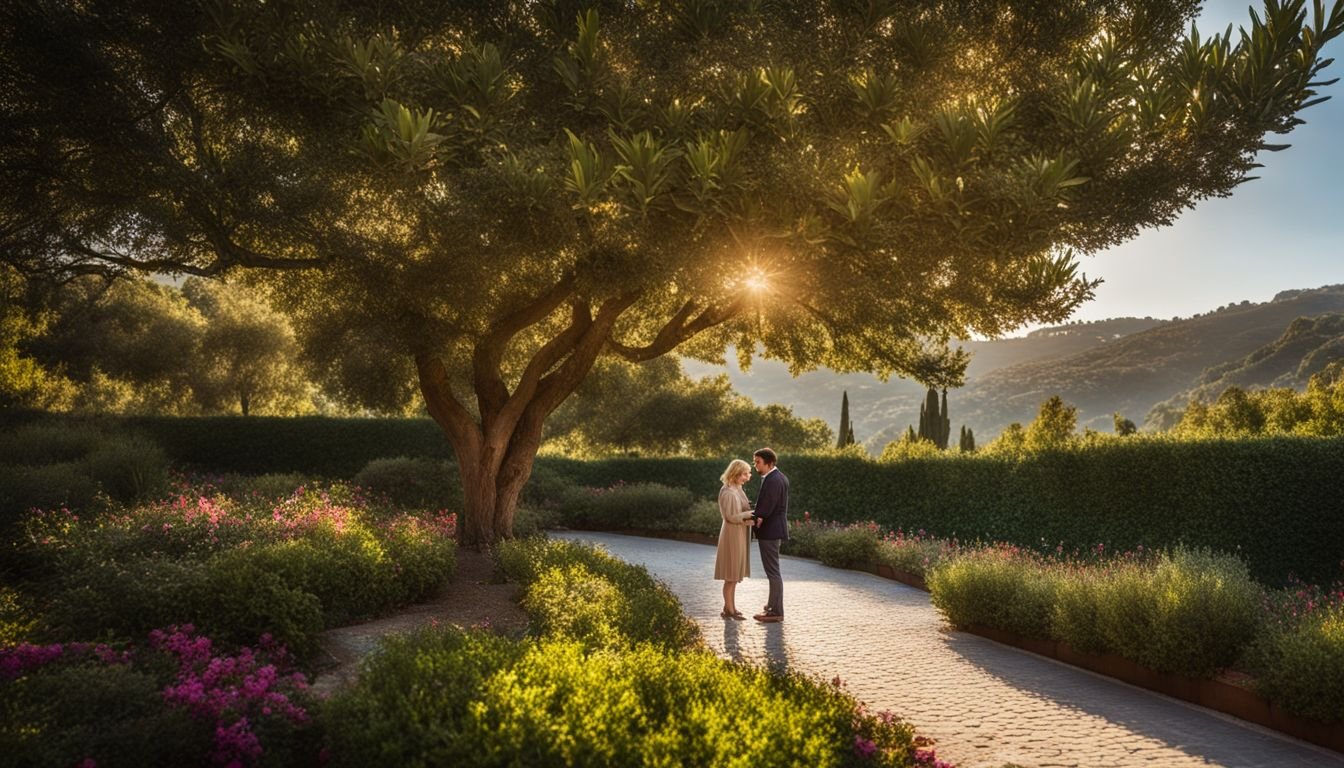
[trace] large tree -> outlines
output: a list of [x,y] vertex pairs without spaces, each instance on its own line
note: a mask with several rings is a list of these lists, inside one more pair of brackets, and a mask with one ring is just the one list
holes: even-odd
[[372,407],[403,408],[416,391],[453,444],[466,488],[460,538],[471,545],[506,536],[546,420],[604,354],[641,362],[672,352],[717,360],[731,344],[744,357],[759,349],[794,366],[917,376],[932,386],[957,375],[927,361],[945,340],[1063,319],[1093,292],[1074,257],[1118,243],[1244,181],[1268,133],[1288,132],[1315,98],[1322,46],[1344,28],[1342,8],[1271,2],[1242,32],[1205,36],[1188,27],[1195,0],[1012,1],[782,0],[389,0],[34,0],[7,4],[1,24],[0,256],[33,273],[156,271],[209,276],[240,269],[285,307],[348,398]]

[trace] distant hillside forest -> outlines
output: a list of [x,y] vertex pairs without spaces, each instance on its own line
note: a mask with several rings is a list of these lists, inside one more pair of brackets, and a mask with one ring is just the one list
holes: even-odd
[[[1191,398],[1212,403],[1228,386],[1305,388],[1310,375],[1342,356],[1338,321],[1325,318],[1344,312],[1344,284],[1285,292],[1262,304],[1243,300],[1183,319],[1123,318],[1043,328],[1021,338],[963,343],[972,356],[965,387],[948,392],[949,414],[954,436],[963,424],[984,441],[1004,431],[1011,423],[1026,424],[1035,418],[1043,402],[1056,395],[1077,409],[1078,428],[1111,431],[1117,414],[1149,430],[1171,428]],[[802,417],[837,421],[842,394],[848,392],[850,420],[857,440],[875,455],[918,423],[927,391],[919,383],[902,380],[880,382],[871,376],[817,371],[794,378],[778,363],[757,360],[749,371],[727,367],[734,388],[753,399],[786,404]],[[687,368],[694,374],[720,369],[688,361]]]

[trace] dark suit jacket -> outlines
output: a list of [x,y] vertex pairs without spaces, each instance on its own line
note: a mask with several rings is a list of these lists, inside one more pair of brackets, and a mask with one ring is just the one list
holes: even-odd
[[789,482],[786,476],[777,468],[764,476],[752,516],[761,520],[761,524],[756,530],[756,539],[761,540],[788,540],[788,525],[787,520],[789,489]]

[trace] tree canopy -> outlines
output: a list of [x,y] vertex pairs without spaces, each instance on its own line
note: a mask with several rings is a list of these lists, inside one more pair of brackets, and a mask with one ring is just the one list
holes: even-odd
[[793,366],[906,375],[945,388],[966,361],[946,354],[946,340],[1064,319],[1093,293],[1075,258],[1125,240],[1245,181],[1268,134],[1288,132],[1317,97],[1324,45],[1344,29],[1343,7],[1273,0],[1240,31],[1206,35],[1190,27],[1196,0],[1089,0],[1067,4],[999,0],[775,2],[771,0],[298,1],[37,0],[4,9],[0,68],[6,99],[0,107],[0,254],[29,273],[154,271],[209,276],[239,270],[295,317],[299,332],[351,401],[392,409],[420,395],[455,447],[466,487],[463,540],[473,544],[506,535],[545,422],[602,355],[644,361],[672,352],[719,360],[731,344],[746,359],[758,350]]

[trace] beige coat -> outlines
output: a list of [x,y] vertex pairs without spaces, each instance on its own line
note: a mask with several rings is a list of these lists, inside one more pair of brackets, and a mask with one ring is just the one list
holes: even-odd
[[718,540],[714,579],[737,582],[750,576],[749,555],[748,547],[751,527],[750,506],[749,500],[740,487],[724,485],[719,492],[718,503],[723,520]]

